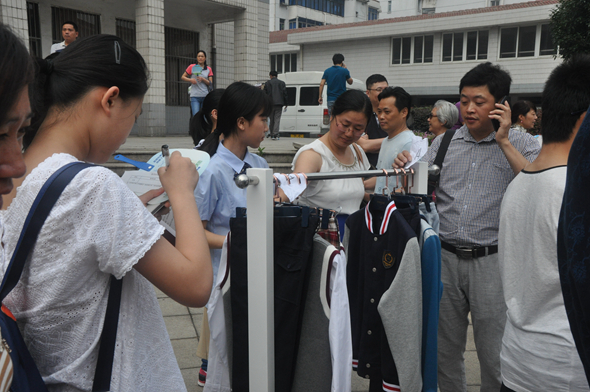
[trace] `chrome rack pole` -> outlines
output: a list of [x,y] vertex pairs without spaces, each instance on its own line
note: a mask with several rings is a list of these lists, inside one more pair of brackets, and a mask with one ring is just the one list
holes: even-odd
[[[413,194],[427,194],[427,188],[428,174],[437,174],[440,169],[435,165],[429,168],[427,162],[416,162],[411,169],[414,171],[413,176],[414,176],[411,189]],[[308,181],[364,177],[362,178],[373,177],[382,177],[386,175],[382,170],[368,170],[364,171],[337,172],[321,173],[306,173],[305,175]],[[243,188],[251,185],[254,180],[245,175],[239,175],[236,180],[238,187]],[[396,171],[393,169],[387,171],[387,175],[392,177],[399,176],[405,176],[409,177],[410,169],[404,173],[399,169]]]

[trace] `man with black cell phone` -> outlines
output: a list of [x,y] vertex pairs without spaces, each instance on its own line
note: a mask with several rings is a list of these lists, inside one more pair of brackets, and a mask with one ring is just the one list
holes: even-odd
[[[438,384],[441,392],[466,392],[464,355],[470,312],[481,371],[481,392],[498,392],[501,386],[500,354],[506,317],[506,309],[498,263],[498,235],[500,207],[505,190],[516,174],[537,157],[540,147],[537,141],[529,134],[511,130],[510,104],[502,98],[509,94],[511,78],[507,72],[500,67],[487,62],[478,65],[464,75],[460,83],[460,110],[465,123],[452,137],[442,163],[440,179],[435,190],[440,221],[440,237],[443,250],[441,276],[444,287],[440,305],[438,336]],[[423,160],[432,165],[443,140],[444,134],[435,139]],[[412,157],[404,150],[395,160],[394,167],[403,167]],[[499,128],[495,131],[492,120],[498,120]]]

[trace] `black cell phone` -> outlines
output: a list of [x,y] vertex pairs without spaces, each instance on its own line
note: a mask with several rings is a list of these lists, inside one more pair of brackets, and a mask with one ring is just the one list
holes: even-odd
[[[500,126],[499,120],[493,119],[491,120],[495,131],[497,132]],[[507,95],[506,95],[497,102],[503,104],[504,104],[507,102],[509,102],[510,97]]]

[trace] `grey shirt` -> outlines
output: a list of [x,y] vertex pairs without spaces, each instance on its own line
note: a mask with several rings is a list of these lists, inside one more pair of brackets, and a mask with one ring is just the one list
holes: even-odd
[[[498,234],[500,207],[505,190],[515,175],[506,157],[495,140],[496,132],[478,142],[472,137],[466,126],[462,126],[453,136],[444,160],[439,185],[435,190],[440,221],[440,239],[455,246],[489,246],[498,244]],[[516,131],[511,129],[509,133],[509,142],[530,162],[534,161],[540,150],[539,143],[529,134]],[[434,140],[426,155],[422,159],[432,166],[442,140],[442,135]]]
[[286,84],[281,80],[275,77],[267,81],[264,86],[264,90],[271,98],[273,102],[273,105],[282,106],[287,106],[287,95]]

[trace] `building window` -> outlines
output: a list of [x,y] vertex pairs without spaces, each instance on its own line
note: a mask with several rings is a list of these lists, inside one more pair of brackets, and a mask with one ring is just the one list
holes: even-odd
[[553,40],[551,32],[551,28],[549,24],[541,25],[540,48],[539,55],[557,55],[557,49],[553,42]]
[[499,6],[501,1],[502,0],[490,0],[490,6],[492,7]]
[[546,25],[514,27],[501,29],[500,40],[500,58],[530,57],[542,55],[551,55],[556,53],[556,49],[551,38],[550,29],[550,24],[544,24]]
[[116,35],[120,38],[126,43],[136,49],[136,22],[132,21],[120,19],[116,19]]
[[399,64],[424,63],[432,63],[433,55],[433,38],[432,34],[427,36],[421,36],[397,38],[392,38],[392,64],[396,65]]
[[487,59],[487,55],[489,32],[487,31],[472,31],[468,32],[452,33],[443,34],[442,41],[442,62],[460,61],[464,61],[464,52],[465,54],[465,60],[480,60]]
[[435,14],[435,10],[437,9],[434,8],[423,8],[422,10],[422,14]]
[[285,19],[279,19],[279,30],[284,30],[285,28]]
[[377,20],[379,16],[379,13],[378,9],[372,7],[368,7],[368,20]]
[[320,11],[325,12],[339,16],[344,16],[344,0],[289,0],[289,5],[295,5],[317,10]]
[[28,22],[29,44],[30,51],[31,55],[41,58],[42,57],[41,42],[41,33],[39,17],[39,11],[37,3],[33,3],[27,2],[27,18]]
[[388,0],[388,2],[387,13],[391,13],[392,11],[392,0]]
[[72,9],[56,7],[52,7],[52,43],[58,43],[63,41],[62,32],[62,26],[65,21],[70,21],[75,22],[78,26],[78,31],[79,35],[78,38],[81,38],[101,33],[100,19],[100,15],[87,13]]
[[188,106],[190,103],[190,98],[187,91],[188,84],[180,79],[188,66],[195,63],[198,50],[199,50],[199,33],[191,31],[178,29],[165,26],[165,74],[166,96],[166,105],[171,106]]
[[289,29],[303,28],[315,26],[321,26],[325,24],[322,22],[300,17],[296,17],[298,18],[290,19],[289,22]]
[[487,31],[471,31],[467,32],[466,55],[466,60],[483,60],[487,59],[488,42],[489,32]]
[[291,53],[287,54],[270,55],[270,70],[279,72],[277,73],[290,72],[297,72],[297,53]]

